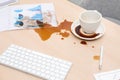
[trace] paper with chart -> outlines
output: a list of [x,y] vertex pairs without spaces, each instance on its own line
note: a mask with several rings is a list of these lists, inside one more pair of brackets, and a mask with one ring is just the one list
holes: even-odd
[[120,69],[116,70],[107,72],[100,73],[93,75],[95,76],[95,80],[120,80]]
[[42,4],[29,4],[19,5],[11,6],[6,8],[2,8],[0,11],[1,14],[0,15],[1,19],[0,17],[0,31],[12,30],[19,29],[38,28],[41,26],[42,26],[42,24],[46,23],[50,24],[54,26],[57,26],[57,22],[55,14],[55,11],[53,3],[46,3]]

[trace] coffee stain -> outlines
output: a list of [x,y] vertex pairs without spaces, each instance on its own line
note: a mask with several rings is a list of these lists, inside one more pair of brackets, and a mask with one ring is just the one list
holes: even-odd
[[87,42],[83,40],[80,42],[80,43],[84,45],[87,45]]
[[96,60],[100,60],[100,56],[96,55],[92,57],[94,58],[92,59]]
[[64,38],[61,38],[61,40],[64,40]]
[[77,25],[79,26],[76,26],[75,30],[76,34],[77,34],[82,37],[87,38],[94,38],[99,35],[101,34],[99,33],[95,33],[91,35],[89,35],[85,33],[81,32],[81,25]]
[[92,46],[93,49],[95,46]]
[[[56,27],[49,24],[44,23],[46,24],[42,25],[44,26],[38,29],[34,29],[35,32],[40,36],[41,40],[43,40],[44,41],[49,39],[53,33],[57,33],[58,31],[59,35],[60,35],[64,38],[61,38],[62,40],[66,37],[68,37],[70,33],[67,31],[71,31],[71,26],[72,22],[65,20],[62,22],[57,26]],[[65,30],[63,33],[62,30]]]
[[75,44],[76,44],[76,42],[72,43]]

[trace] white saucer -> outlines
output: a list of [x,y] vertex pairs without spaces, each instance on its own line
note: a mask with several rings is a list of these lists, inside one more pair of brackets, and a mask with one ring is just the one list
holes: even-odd
[[85,40],[94,40],[99,38],[103,36],[105,31],[104,25],[102,24],[100,25],[98,29],[97,29],[95,33],[99,33],[99,35],[97,35],[97,36],[93,38],[89,38],[83,37],[79,35],[75,32],[75,28],[79,25],[80,25],[80,24],[79,20],[77,20],[73,22],[71,26],[71,30],[74,35],[79,38]]

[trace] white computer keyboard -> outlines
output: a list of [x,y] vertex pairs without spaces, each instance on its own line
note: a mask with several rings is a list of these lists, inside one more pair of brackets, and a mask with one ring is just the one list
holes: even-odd
[[17,69],[18,70],[22,70],[20,71],[26,72],[33,75],[37,76],[44,79],[51,80],[64,80],[68,72],[69,71],[72,64],[73,63],[63,60],[50,56],[46,55],[42,53],[27,49],[23,47],[21,47],[13,44],[11,45],[10,45],[6,51],[0,56],[0,63],[7,66]]

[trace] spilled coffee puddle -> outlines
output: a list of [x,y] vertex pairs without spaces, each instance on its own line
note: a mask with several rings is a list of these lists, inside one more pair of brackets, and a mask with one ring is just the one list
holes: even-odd
[[[34,29],[35,32],[40,36],[41,40],[43,40],[44,41],[49,39],[53,33],[57,33],[57,35],[61,35],[62,36],[61,40],[65,40],[63,39],[67,37],[70,35],[69,31],[71,31],[71,26],[72,22],[65,20],[62,22],[57,26],[56,27],[49,24],[44,24],[44,26],[38,29]],[[87,45],[87,42],[84,40],[83,39],[80,43],[80,44],[85,45]],[[93,59],[95,60],[99,60],[99,56],[94,56]],[[73,44],[78,44],[75,42],[73,42]],[[80,27],[76,27],[79,28],[80,30]],[[94,46],[91,47],[94,48]],[[95,36],[96,36],[96,35],[95,34]],[[93,36],[92,35],[92,37],[93,37]]]
[[[60,36],[61,34],[62,38],[61,37],[62,41],[64,38],[69,36],[69,32],[67,31],[71,31],[71,26],[72,22],[65,20],[62,22],[57,26],[56,27],[49,24],[44,24],[44,26],[38,29],[34,29],[36,33],[38,33],[40,37],[43,41],[48,40],[51,36],[52,34],[58,32]],[[65,30],[63,33],[62,30]]]

